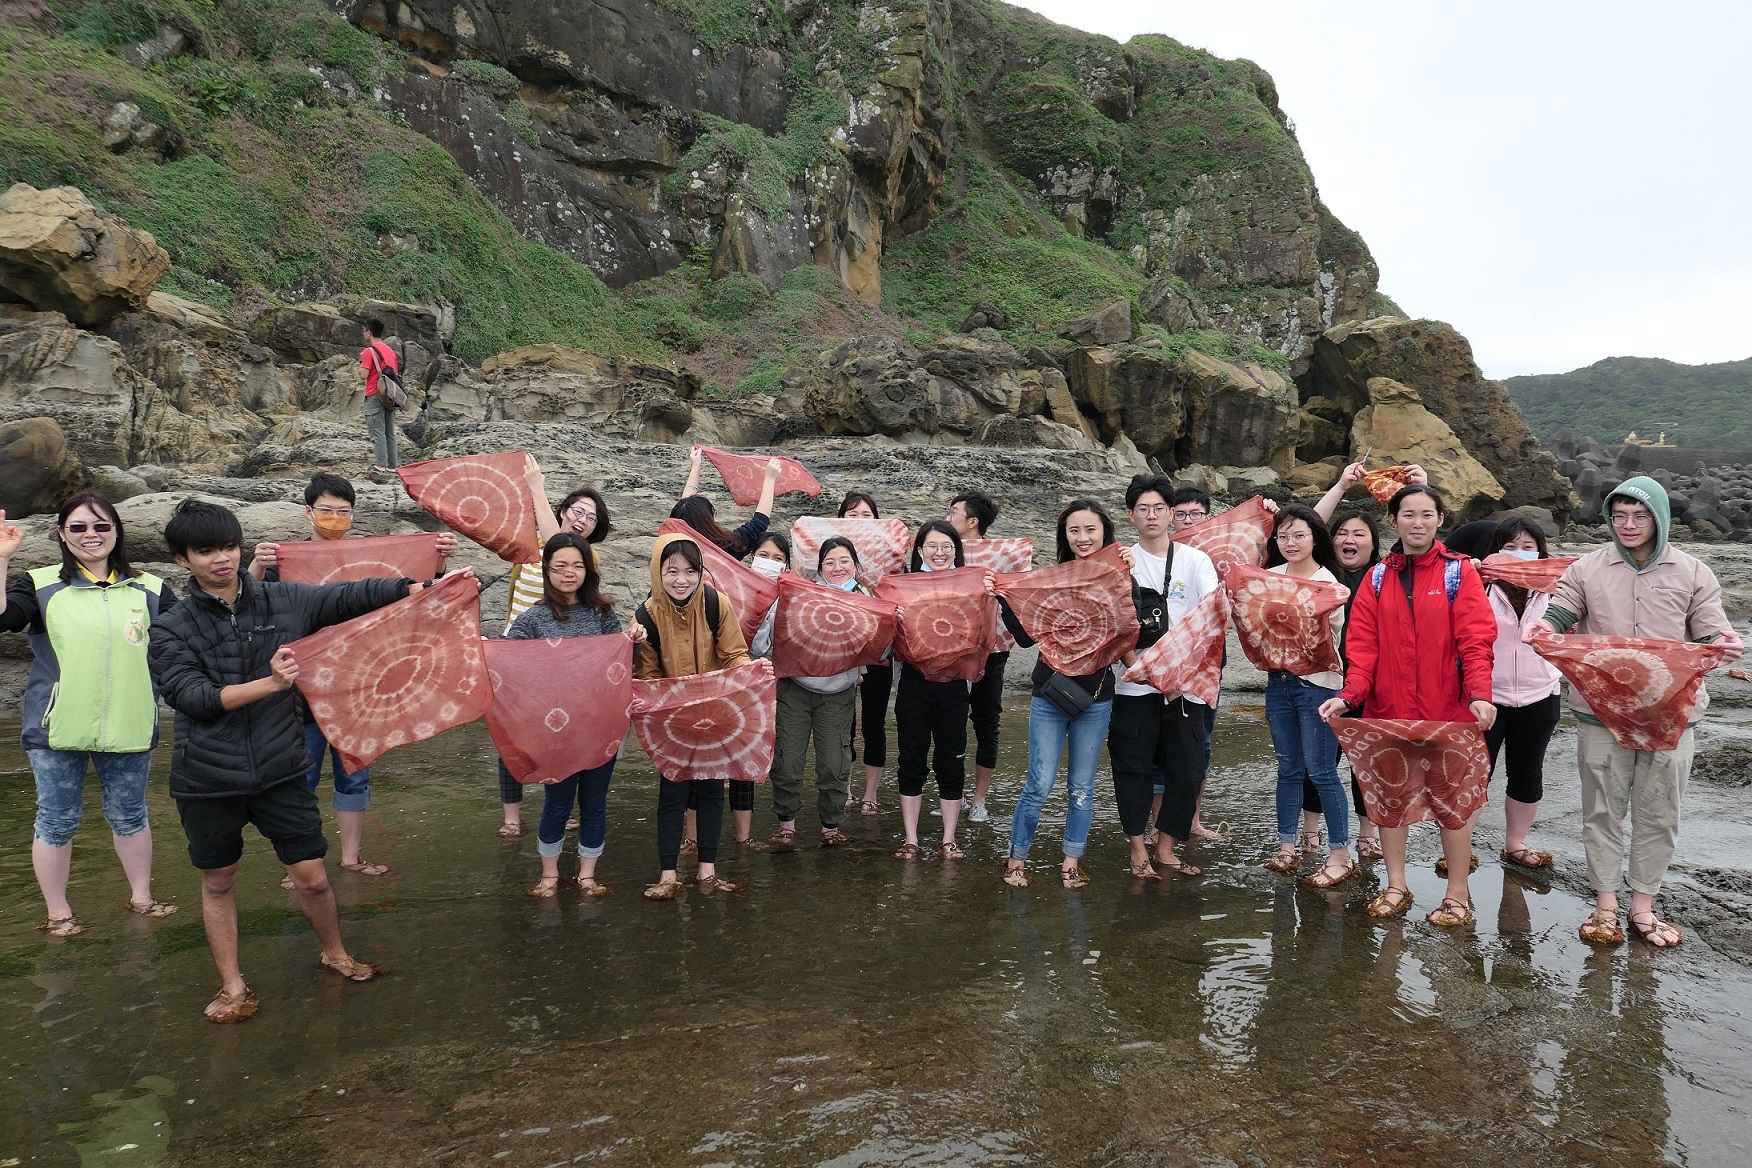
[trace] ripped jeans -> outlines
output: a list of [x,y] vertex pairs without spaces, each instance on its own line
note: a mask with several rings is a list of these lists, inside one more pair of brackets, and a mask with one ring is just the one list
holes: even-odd
[[1026,859],[1045,803],[1054,786],[1068,738],[1069,745],[1068,800],[1062,844],[1064,857],[1079,858],[1084,854],[1092,820],[1095,775],[1113,709],[1111,699],[1093,703],[1073,722],[1049,700],[1034,696],[1030,706],[1029,731],[1029,764],[1026,784],[1013,816],[1009,858]]

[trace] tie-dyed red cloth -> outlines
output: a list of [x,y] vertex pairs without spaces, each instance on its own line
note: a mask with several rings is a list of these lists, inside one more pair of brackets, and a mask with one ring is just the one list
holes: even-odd
[[873,588],[883,576],[902,573],[906,570],[912,537],[905,524],[896,519],[873,520],[820,517],[802,517],[795,522],[792,529],[795,567],[799,570],[817,571],[821,545],[835,536],[850,539],[858,554],[857,579],[867,588]]
[[1663,639],[1574,634],[1561,635],[1538,629],[1529,644],[1571,681],[1593,714],[1623,748],[1640,751],[1666,751],[1676,749],[1695,711],[1698,692],[1707,673],[1721,664],[1728,648],[1719,644],[1704,645]]
[[976,681],[983,676],[987,657],[991,652],[991,633],[997,601],[984,592],[985,569],[966,567],[939,572],[919,572],[885,577],[877,586],[876,597],[901,608],[895,647],[896,654],[933,682]]
[[699,545],[711,583],[729,602],[735,613],[746,641],[752,642],[767,613],[777,601],[779,592],[777,580],[762,576],[693,529],[682,520],[670,518],[659,525],[659,534],[684,534]]
[[1253,496],[1228,511],[1171,535],[1174,542],[1200,550],[1211,558],[1218,572],[1233,562],[1255,567],[1262,565],[1275,521],[1272,513],[1266,510],[1262,496]]
[[278,544],[276,558],[279,579],[284,582],[319,585],[382,577],[396,577],[419,581],[431,580],[438,575],[443,562],[437,551],[437,535],[431,532],[330,540],[287,541]]
[[1554,594],[1558,582],[1578,557],[1551,557],[1528,561],[1502,552],[1487,557],[1480,562],[1479,574],[1486,583],[1499,581],[1531,591]]
[[297,685],[320,728],[349,771],[361,769],[396,746],[431,738],[444,730],[483,717],[493,699],[480,636],[479,583],[469,575],[454,575],[409,597],[355,619],[320,630],[289,645],[300,667]]
[[1143,652],[1123,676],[1125,681],[1149,686],[1170,697],[1179,694],[1190,695],[1210,706],[1217,705],[1221,689],[1225,635],[1230,606],[1226,589],[1214,588],[1154,644]]
[[1395,466],[1364,473],[1363,485],[1379,504],[1386,506],[1398,491],[1410,483],[1410,468],[1406,466]]
[[632,721],[638,739],[661,776],[670,781],[721,780],[764,782],[772,764],[776,730],[776,680],[761,663],[752,662],[723,670],[677,678],[633,681]]
[[1260,670],[1287,672],[1300,676],[1343,670],[1330,615],[1343,608],[1350,592],[1344,586],[1328,582],[1294,578],[1284,573],[1233,564],[1222,572],[1223,587],[1228,591],[1240,645],[1250,661]]
[[1030,572],[997,575],[996,590],[1039,647],[1041,658],[1058,673],[1080,678],[1109,667],[1136,646],[1139,627],[1131,593],[1131,576],[1116,544],[1105,547],[1089,557]]
[[[1033,539],[1026,537],[1012,537],[997,539],[976,539],[963,541],[964,559],[966,566],[984,568],[996,573],[1026,573],[1032,568],[1033,554]],[[998,617],[992,634],[991,653],[1006,652],[1015,648],[1015,641]]]
[[857,666],[880,664],[896,633],[895,607],[892,603],[805,580],[795,572],[784,573],[779,579],[779,601],[775,618],[772,659],[777,677],[829,677]]
[[576,773],[602,766],[616,755],[627,733],[632,697],[632,641],[622,633],[549,639],[487,640],[483,642],[493,699],[486,715],[489,732],[509,772],[521,783],[564,780]]
[[1450,831],[1464,828],[1473,814],[1486,803],[1491,764],[1486,742],[1476,723],[1340,718],[1329,723],[1351,766],[1370,818],[1377,826],[1396,828],[1431,819]]
[[[760,500],[764,484],[765,469],[772,456],[747,456],[702,446],[701,450],[719,472],[734,502],[742,506],[752,506]],[[781,471],[774,488],[775,496],[793,492],[800,492],[811,497],[820,496],[821,485],[801,462],[780,456]]]
[[528,458],[522,451],[425,461],[402,466],[396,471],[410,497],[438,519],[511,563],[540,563],[541,548],[534,520],[535,499],[524,477]]

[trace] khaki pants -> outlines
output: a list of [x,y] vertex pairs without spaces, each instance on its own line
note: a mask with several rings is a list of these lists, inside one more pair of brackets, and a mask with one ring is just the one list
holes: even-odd
[[1605,727],[1579,723],[1577,749],[1583,817],[1583,842],[1595,892],[1618,892],[1625,855],[1622,826],[1627,811],[1630,817],[1629,885],[1634,891],[1657,895],[1676,848],[1682,799],[1694,755],[1694,732],[1687,729],[1675,750],[1660,752],[1635,751],[1620,746]]
[[791,678],[778,681],[776,749],[771,776],[774,814],[782,821],[794,821],[802,805],[804,770],[810,739],[814,740],[819,821],[823,828],[837,827],[843,818],[849,772],[852,764],[851,734],[858,693],[856,684],[837,694],[817,694]]

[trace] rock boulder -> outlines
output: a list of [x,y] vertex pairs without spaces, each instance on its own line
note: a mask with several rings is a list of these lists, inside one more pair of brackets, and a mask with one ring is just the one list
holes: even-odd
[[95,325],[128,309],[142,307],[156,284],[170,271],[171,259],[149,234],[98,213],[87,197],[74,186],[41,190],[19,182],[0,196],[0,289],[36,308],[60,312],[76,324]]
[[36,417],[0,423],[0,509],[10,519],[57,510],[62,499],[83,485],[83,477],[79,461],[69,449],[60,427],[52,418]]
[[1366,450],[1391,451],[1393,459],[1424,466],[1432,486],[1443,495],[1455,525],[1482,518],[1500,509],[1505,492],[1494,476],[1465,447],[1448,424],[1425,408],[1416,390],[1385,377],[1375,377],[1366,382],[1370,402],[1355,415],[1351,436],[1353,461],[1362,457]]
[[1115,345],[1129,340],[1132,334],[1131,304],[1129,300],[1122,299],[1104,307],[1071,319],[1060,326],[1059,335],[1079,345]]

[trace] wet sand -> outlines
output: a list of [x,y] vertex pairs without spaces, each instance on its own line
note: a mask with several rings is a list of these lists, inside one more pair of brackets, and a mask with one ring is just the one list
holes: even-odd
[[[488,738],[478,725],[396,752],[375,769],[366,855],[394,868],[379,880],[332,871],[350,947],[395,969],[373,985],[347,985],[317,966],[315,942],[263,841],[248,842],[240,883],[244,965],[263,1012],[242,1027],[214,1028],[199,1013],[216,984],[200,928],[198,890],[160,773],[153,782],[159,892],[185,908],[163,923],[132,917],[93,794],[76,848],[73,901],[91,931],[73,940],[44,940],[26,844],[33,799],[14,727],[0,729],[0,1064],[11,1087],[0,1099],[0,1163],[140,1165],[794,1165],[1643,1164],[1742,1165],[1752,1160],[1752,970],[1740,897],[1751,836],[1742,789],[1694,784],[1672,898],[1681,908],[1721,915],[1673,954],[1634,943],[1595,953],[1574,936],[1586,910],[1569,739],[1553,744],[1539,845],[1559,854],[1554,875],[1504,873],[1497,813],[1480,826],[1475,926],[1445,933],[1420,919],[1440,898],[1434,830],[1413,833],[1415,914],[1383,925],[1362,913],[1374,874],[1322,894],[1258,868],[1273,838],[1271,751],[1261,712],[1238,693],[1222,718],[1206,818],[1231,824],[1235,842],[1198,849],[1206,877],[1145,886],[1130,881],[1104,769],[1083,891],[1064,892],[1054,877],[1064,794],[1056,791],[1034,848],[1034,887],[1011,891],[996,879],[1024,763],[1025,698],[1013,693],[991,823],[968,826],[969,860],[903,863],[887,857],[900,823],[891,779],[879,818],[851,818],[852,848],[822,851],[806,810],[796,851],[727,860],[749,892],[651,905],[637,894],[654,875],[654,774],[635,747],[616,772],[603,877],[616,893],[588,902],[567,881],[553,902],[522,895],[538,873],[534,835],[501,842]],[[772,827],[762,788],[755,834]]]

